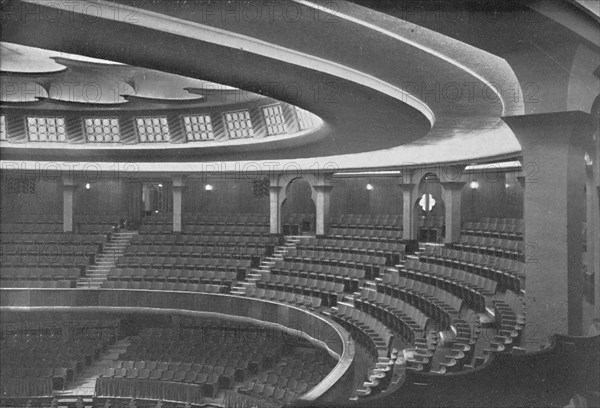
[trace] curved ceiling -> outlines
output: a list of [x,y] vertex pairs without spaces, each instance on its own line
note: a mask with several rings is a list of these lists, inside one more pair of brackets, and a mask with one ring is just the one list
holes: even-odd
[[[520,146],[500,117],[524,113],[519,83],[510,66],[501,58],[443,35],[384,13],[343,1],[328,2],[327,7],[305,0],[276,2],[274,6],[253,2],[253,9],[243,10],[245,2],[159,2],[134,0],[100,1],[94,10],[83,8],[70,2],[31,0],[11,0],[4,19],[3,40],[15,43],[124,63],[123,70],[142,68],[180,76],[189,81],[211,81],[289,103],[312,112],[325,121],[321,136],[292,148],[282,145],[267,149],[221,150],[209,151],[191,147],[158,149],[95,149],[92,153],[81,147],[66,155],[67,159],[106,161],[162,162],[165,170],[180,171],[187,165],[178,163],[210,162],[247,163],[276,159],[282,164],[293,162],[302,168],[333,163],[340,169],[397,167],[409,163],[473,161],[519,155]],[[2,149],[3,160],[15,160],[65,158],[63,149],[37,149],[4,145]],[[23,7],[37,7],[40,15],[46,13],[55,17],[52,21],[20,19],[18,10]],[[143,89],[152,89],[152,80]],[[133,85],[130,78],[122,82]]]

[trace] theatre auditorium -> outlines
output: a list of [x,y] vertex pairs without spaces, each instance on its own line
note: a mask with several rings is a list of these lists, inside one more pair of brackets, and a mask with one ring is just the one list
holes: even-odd
[[522,407],[590,408],[600,406],[600,1],[575,0],[0,0],[0,241],[0,408],[61,408]]

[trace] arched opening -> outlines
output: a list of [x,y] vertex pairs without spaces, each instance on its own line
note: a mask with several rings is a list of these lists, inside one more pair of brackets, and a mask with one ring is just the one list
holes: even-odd
[[145,217],[157,216],[162,217],[166,214],[172,211],[172,201],[171,184],[163,182],[145,182],[142,186],[142,206]]
[[417,199],[414,204],[417,230],[417,237],[419,241],[426,242],[442,242],[444,236],[445,222],[445,208],[442,196],[442,187],[439,179],[437,175],[433,173],[428,173],[423,176],[419,184]]
[[283,232],[284,235],[300,235],[304,233],[311,234],[315,234],[316,207],[312,195],[313,193],[310,184],[305,180],[301,178],[295,178],[286,186],[285,199],[282,204],[281,212],[282,216]]

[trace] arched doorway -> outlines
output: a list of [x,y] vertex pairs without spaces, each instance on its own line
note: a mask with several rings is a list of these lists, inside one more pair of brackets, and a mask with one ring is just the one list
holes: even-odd
[[433,242],[438,243],[443,241],[445,230],[445,208],[442,196],[442,188],[439,177],[433,173],[428,173],[424,175],[419,184],[417,198],[414,204],[414,213],[416,218],[417,236],[418,240],[424,242]]
[[315,234],[316,207],[313,198],[313,191],[309,182],[300,177],[292,180],[286,187],[284,200],[281,208],[282,230],[284,235],[301,235],[304,233],[311,234]]
[[144,182],[142,186],[142,206],[145,218],[153,216],[163,217],[168,213],[172,211],[172,200],[171,183],[161,182]]

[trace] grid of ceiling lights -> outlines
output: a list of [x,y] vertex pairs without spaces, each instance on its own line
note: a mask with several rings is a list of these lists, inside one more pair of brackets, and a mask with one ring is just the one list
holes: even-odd
[[209,115],[197,115],[195,116],[185,116],[183,117],[185,129],[187,137],[187,141],[191,142],[196,141],[214,140],[215,135],[214,134],[211,118]]
[[270,105],[262,108],[263,113],[265,120],[268,135],[274,135],[283,134],[287,132],[286,130],[285,121],[281,105]]
[[236,139],[254,137],[254,132],[249,113],[246,109],[245,111],[230,112],[223,115],[224,117],[228,135],[230,139]]
[[117,118],[86,118],[84,121],[85,132],[87,141],[93,143],[116,143],[120,142],[120,135],[119,122]]
[[5,141],[7,140],[6,123],[5,115],[0,115],[0,140]]
[[303,130],[310,129],[316,126],[315,117],[314,115],[307,111],[299,108],[295,107],[297,119],[299,124],[300,130]]
[[170,135],[167,117],[147,117],[145,118],[136,118],[136,124],[140,143],[141,142],[163,142],[170,141]]
[[65,128],[65,122],[64,118],[54,117],[27,117],[27,127],[29,140],[35,142],[39,141],[46,142],[66,142],[67,138]]

